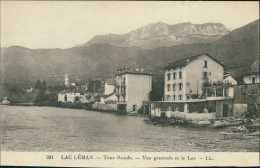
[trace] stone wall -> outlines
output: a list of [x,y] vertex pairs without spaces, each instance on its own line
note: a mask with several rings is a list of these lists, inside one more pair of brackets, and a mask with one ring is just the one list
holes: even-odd
[[117,110],[117,104],[100,104],[99,106],[98,104],[98,109],[107,110]]

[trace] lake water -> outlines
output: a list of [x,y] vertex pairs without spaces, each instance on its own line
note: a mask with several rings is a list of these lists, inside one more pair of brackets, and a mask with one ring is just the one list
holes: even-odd
[[219,132],[225,131],[223,129],[205,128],[188,128],[181,126],[172,126],[150,125],[143,122],[148,116],[121,116],[108,113],[104,113],[93,111],[47,107],[37,107],[33,106],[29,107],[13,106],[0,106],[1,110],[1,151],[28,151],[43,152],[47,151],[52,152],[126,152],[186,152],[190,151],[195,152],[245,152],[259,152],[259,138],[246,136],[242,138],[236,136],[226,140]]

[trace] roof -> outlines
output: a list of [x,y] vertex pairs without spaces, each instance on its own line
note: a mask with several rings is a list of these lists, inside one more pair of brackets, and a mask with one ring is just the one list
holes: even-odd
[[255,61],[252,65],[251,63],[250,70],[253,72],[259,71],[259,60]]
[[106,82],[108,85],[114,85],[115,83],[114,79],[107,79]]
[[68,91],[70,90],[65,90],[59,93],[60,94],[73,93],[81,93],[78,91],[74,90]]
[[223,97],[225,98],[220,97],[222,98],[210,99],[193,99],[185,100],[169,101],[151,101],[151,103],[158,103],[156,102],[161,103],[190,103],[203,102],[207,102],[218,101],[233,100],[235,99],[233,98],[227,98]]
[[226,80],[227,78],[231,78],[235,80],[237,80],[235,78],[230,75],[225,78],[223,79]]
[[248,72],[244,73],[244,76],[254,75],[258,75],[259,73],[259,71],[256,71],[252,72]]
[[97,92],[104,92],[105,89],[104,86],[102,86],[95,91]]
[[116,76],[124,74],[132,74],[147,75],[152,75],[154,74],[148,71],[143,68],[140,68],[142,67],[136,65],[132,65],[132,66],[128,68],[129,67],[126,67],[122,69],[120,69],[122,72],[117,73]]
[[90,92],[92,93],[88,93],[85,97],[87,98],[91,97],[95,95],[97,95],[97,93]]
[[200,57],[205,55],[209,57],[218,63],[222,66],[224,67],[224,65],[220,62],[215,59],[209,55],[207,54],[198,54],[200,55],[189,56],[191,57],[186,57],[182,59],[180,59],[172,63],[171,63],[165,67],[164,68],[164,69],[168,69],[172,68],[181,67],[185,66],[192,61],[198,59]]
[[115,94],[115,92],[112,93],[107,95],[98,95],[93,98],[101,98],[102,97],[107,98]]

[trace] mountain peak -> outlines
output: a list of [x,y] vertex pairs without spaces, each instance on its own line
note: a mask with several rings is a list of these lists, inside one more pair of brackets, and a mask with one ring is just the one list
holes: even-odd
[[94,36],[91,40],[84,44],[79,46],[87,46],[91,44],[98,43],[107,43],[112,45],[128,47],[133,46],[150,49],[158,47],[166,47],[183,44],[201,43],[205,43],[214,41],[227,34],[230,32],[223,24],[219,23],[192,24],[191,22],[177,23],[179,24],[169,25],[163,22],[159,21],[160,22],[152,23],[132,31],[126,34],[118,35],[114,34],[102,35]]

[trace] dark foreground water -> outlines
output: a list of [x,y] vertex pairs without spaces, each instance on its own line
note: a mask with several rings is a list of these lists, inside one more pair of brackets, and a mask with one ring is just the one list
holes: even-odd
[[113,152],[186,152],[190,151],[195,152],[235,152],[242,152],[246,151],[251,152],[259,152],[259,138],[255,137],[245,136],[242,138],[234,136],[230,139],[224,139],[223,135],[218,134],[224,130],[209,128],[186,128],[182,126],[171,126],[149,125],[142,121],[147,117],[141,116],[136,117],[132,116],[120,116],[112,114],[84,110],[68,109],[48,107],[38,107],[4,106],[0,106],[1,110],[1,151],[30,151],[43,152],[45,151],[60,152]]

